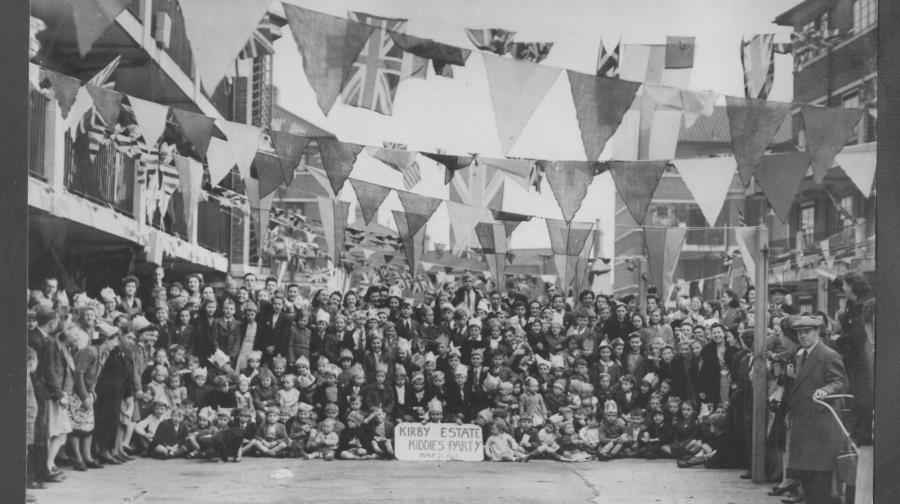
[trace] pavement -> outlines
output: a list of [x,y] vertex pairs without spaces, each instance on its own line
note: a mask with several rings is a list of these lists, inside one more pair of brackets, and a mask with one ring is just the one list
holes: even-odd
[[768,485],[755,485],[739,478],[739,470],[678,469],[672,460],[649,460],[628,459],[605,462],[564,463],[539,460],[523,463],[363,461],[337,461],[246,458],[240,463],[188,460],[161,461],[144,459],[83,473],[66,471],[68,478],[43,490],[30,491],[40,504],[140,504],[176,502],[180,504],[311,503],[325,502],[364,503],[443,503],[458,502],[523,503],[650,504],[654,503],[721,504],[779,503],[780,499],[765,496]]

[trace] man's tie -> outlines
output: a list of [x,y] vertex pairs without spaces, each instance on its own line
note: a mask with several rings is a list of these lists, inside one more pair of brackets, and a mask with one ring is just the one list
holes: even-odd
[[800,354],[799,352],[798,367],[797,365],[798,370],[802,367],[806,360],[808,351],[804,350],[801,350]]

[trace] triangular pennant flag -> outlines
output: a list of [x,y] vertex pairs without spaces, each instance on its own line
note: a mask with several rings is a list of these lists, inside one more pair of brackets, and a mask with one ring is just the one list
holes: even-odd
[[491,214],[489,209],[482,208],[451,201],[446,201],[447,209],[449,216],[451,229],[455,240],[451,252],[458,255],[464,250],[469,242],[469,238],[477,225],[483,221],[492,219]]
[[640,83],[599,76],[593,76],[568,70],[568,76],[587,160],[594,161],[598,159],[607,141],[616,131],[625,113],[631,106]]
[[187,225],[188,232],[188,236],[192,236],[194,223],[193,217],[197,211],[199,202],[201,197],[203,174],[203,168],[201,164],[194,159],[174,154],[174,164],[179,177],[179,184],[178,188],[182,195],[183,207],[183,216]]
[[[425,230],[422,226],[417,233],[411,233],[407,219],[408,213],[403,211],[393,210],[392,212],[394,216],[409,269],[412,274],[416,274],[418,262],[424,250]],[[385,260],[387,264],[394,257],[385,255]]]
[[740,257],[747,271],[747,275],[751,280],[751,282],[755,281],[755,268],[756,264],[755,259],[758,249],[758,233],[756,227],[737,227],[735,230],[735,237],[740,253]]
[[210,176],[210,182],[212,186],[218,185],[231,171],[235,164],[233,152],[226,141],[215,138],[211,138],[207,154],[207,165]]
[[337,196],[331,186],[331,183],[327,175],[324,170],[307,166],[307,171],[327,195],[332,198],[336,198]]
[[406,221],[408,228],[408,232],[412,235],[416,234],[429,220],[443,200],[404,191],[397,190],[397,194],[400,200],[406,216]]
[[71,2],[75,28],[75,32],[79,53],[82,58],[90,51],[96,41],[114,21],[117,16],[130,4],[130,0],[80,0]]
[[365,224],[369,225],[376,214],[378,209],[392,190],[390,188],[355,179],[350,179],[350,182],[356,194],[363,216]]
[[318,104],[326,115],[330,111],[359,54],[375,28],[367,25],[320,13],[283,2],[284,11],[303,61],[303,67],[311,86],[316,94]]
[[261,152],[259,152],[254,159],[253,166],[256,170],[259,182],[259,198],[265,198],[271,194],[278,188],[284,184],[280,160],[275,156]]
[[339,193],[352,170],[358,155],[364,146],[341,142],[332,138],[316,138],[320,152],[323,165],[331,187],[335,194]]
[[86,83],[85,88],[91,96],[95,109],[108,129],[112,130],[118,121],[123,95],[110,89]]
[[876,164],[876,144],[873,142],[866,144],[847,146],[835,156],[835,161],[843,170],[863,195],[867,199],[871,193],[875,176]]
[[715,104],[721,94],[713,91],[694,91],[682,89],[683,117],[683,124],[685,129],[689,129],[696,121],[701,114],[711,117],[715,109]]
[[503,153],[506,154],[510,151],[530,118],[558,77],[561,69],[533,63],[504,58],[488,54],[483,54],[484,63],[492,101],[497,129]]
[[184,20],[184,27],[191,49],[194,63],[206,91],[212,94],[230,66],[253,35],[272,1],[270,0],[190,0],[180,2]]
[[376,251],[372,249],[364,248],[360,248],[361,251],[365,260],[369,260],[375,253]]
[[336,266],[340,263],[341,253],[344,248],[346,237],[347,220],[349,213],[349,202],[331,199],[318,196],[317,201],[324,233],[333,264]]
[[128,96],[128,101],[133,111],[142,136],[145,143],[149,146],[155,146],[165,130],[167,117],[169,112],[169,107],[165,106],[149,101],[130,96]]
[[530,159],[511,159],[505,158],[497,159],[480,157],[478,160],[479,163],[503,172],[507,177],[512,179],[527,191],[534,185],[539,172],[536,162]]
[[499,248],[504,254],[505,252],[503,245],[506,241],[504,237],[495,232],[497,226],[493,223],[485,222],[476,223],[474,230],[482,250],[486,253],[497,253]]
[[421,153],[425,156],[444,166],[445,168],[445,184],[450,183],[454,173],[471,165],[474,159],[474,156],[459,156],[429,153]]
[[792,205],[797,196],[800,184],[809,166],[810,158],[808,152],[789,152],[785,153],[767,155],[762,157],[753,174],[766,197],[777,215],[782,222],[786,222]]
[[643,228],[644,237],[647,254],[647,263],[649,276],[653,284],[658,290],[658,292],[663,292],[664,262],[667,228]]
[[250,178],[251,173],[251,165],[257,153],[259,144],[260,128],[252,125],[228,121],[218,121],[217,125],[225,134],[228,138],[229,144],[234,154],[234,158],[243,179]]
[[719,215],[734,177],[736,166],[736,158],[729,156],[707,158],[696,158],[673,161],[682,179],[689,190],[710,226],[714,226]]
[[538,161],[538,165],[542,168],[554,195],[560,207],[565,221],[571,222],[580,207],[593,180],[594,176],[602,172],[606,165],[595,161],[582,162],[578,161]]
[[550,239],[551,249],[555,255],[562,255],[577,256],[582,252],[594,226],[594,223],[576,222],[568,223],[562,220],[546,218],[545,220],[548,230],[548,234]]
[[532,216],[510,212],[492,210],[492,214],[495,221],[503,223],[506,237],[509,238],[513,232],[518,226],[522,222],[531,220]]
[[664,255],[663,258],[663,265],[662,292],[667,292],[675,273],[687,233],[687,228],[679,227],[667,229]]
[[729,119],[732,145],[742,183],[746,186],[749,182],[756,166],[769,144],[776,134],[790,110],[792,104],[730,96],[726,96],[727,114]]
[[421,173],[416,159],[418,153],[406,150],[404,145],[396,144],[385,142],[387,147],[389,145],[393,147],[381,149],[373,147],[365,149],[369,155],[385,164],[395,170],[400,172],[403,176],[404,188],[409,189],[417,184],[421,179]]
[[298,136],[278,131],[270,131],[269,133],[275,150],[279,157],[282,169],[282,175],[285,185],[288,186],[292,183],[295,170],[299,164],[306,149],[312,138],[308,137]]
[[646,212],[663,173],[669,161],[613,161],[609,163],[609,168],[618,193],[634,219],[639,225],[643,224]]
[[559,282],[564,294],[567,294],[572,285],[575,280],[577,274],[580,257],[576,255],[560,255],[558,254],[553,257],[555,265],[557,269],[557,281]]
[[173,115],[182,128],[187,139],[192,145],[195,153],[201,158],[205,158],[209,142],[215,126],[215,120],[204,115],[176,108],[172,108]]
[[45,70],[47,76],[50,82],[60,109],[63,119],[67,118],[71,108],[75,102],[78,92],[82,85],[80,81],[78,80],[51,70]]
[[821,184],[834,163],[835,156],[843,147],[851,136],[855,134],[854,129],[860,121],[864,113],[863,109],[831,107],[820,107],[803,104],[801,108],[803,119],[803,126],[808,148],[810,154],[814,180],[817,184]]

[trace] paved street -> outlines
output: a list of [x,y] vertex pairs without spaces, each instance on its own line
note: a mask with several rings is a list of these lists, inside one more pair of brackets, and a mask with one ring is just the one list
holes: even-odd
[[[240,464],[177,460],[165,462],[142,460],[85,473],[68,472],[68,480],[33,493],[41,504],[85,503],[106,504],[169,502],[192,504],[335,502],[447,503],[452,502],[529,502],[645,504],[657,502],[703,504],[746,504],[779,501],[765,495],[766,486],[758,486],[738,478],[739,470],[678,469],[673,461],[624,460],[607,463],[563,463],[536,461],[525,464],[508,463],[424,462],[340,462],[246,459]],[[274,479],[269,476],[280,469],[292,471],[290,478]]]

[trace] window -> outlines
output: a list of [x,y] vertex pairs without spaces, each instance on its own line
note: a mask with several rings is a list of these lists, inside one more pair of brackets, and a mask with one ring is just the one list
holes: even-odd
[[815,203],[809,203],[801,206],[799,230],[803,236],[803,249],[811,247],[814,243],[815,221]]
[[852,227],[854,223],[852,216],[854,215],[854,198],[851,194],[840,199],[841,219],[841,226],[846,229]]
[[877,5],[876,0],[855,0],[853,4],[853,28],[855,33],[859,33],[877,22]]

